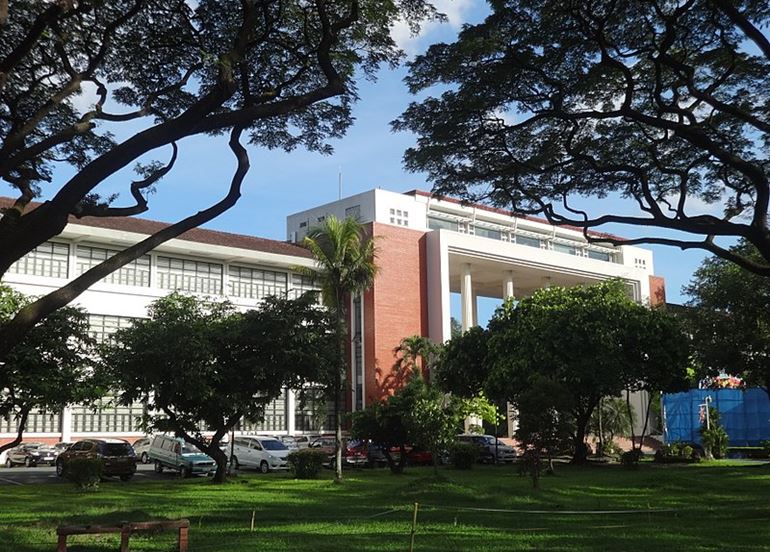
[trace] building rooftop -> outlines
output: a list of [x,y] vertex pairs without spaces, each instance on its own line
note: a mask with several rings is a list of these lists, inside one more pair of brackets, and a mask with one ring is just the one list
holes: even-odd
[[[183,233],[175,239],[198,243],[230,247],[276,254],[309,258],[313,256],[306,248],[291,243],[253,236],[199,228],[195,228]],[[77,218],[69,215],[69,224],[116,230],[147,235],[153,234],[171,225],[167,223],[133,216],[127,217],[87,217]],[[0,211],[12,206],[14,199],[7,197],[0,197]],[[38,207],[41,203],[33,201],[30,205],[33,209]]]

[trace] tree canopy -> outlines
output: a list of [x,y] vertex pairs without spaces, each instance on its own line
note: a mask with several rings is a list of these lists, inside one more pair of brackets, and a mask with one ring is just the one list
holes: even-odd
[[[29,414],[35,409],[43,413],[57,414],[66,406],[77,403],[88,403],[102,397],[104,390],[94,372],[94,341],[88,334],[88,319],[85,312],[75,307],[64,307],[34,326],[6,358],[0,372],[0,417],[8,417],[17,421],[17,438],[0,446],[0,452],[17,445],[21,441]],[[32,300],[4,285],[0,285],[0,326],[8,321],[26,304]]]
[[[411,62],[407,83],[414,94],[438,85],[441,93],[412,104],[393,127],[417,133],[419,142],[404,155],[407,169],[428,172],[436,194],[457,195],[465,199],[490,202],[520,213],[543,213],[551,223],[582,227],[587,241],[620,245],[643,243],[705,249],[761,275],[770,276],[770,232],[768,228],[770,119],[770,9],[764,0],[625,0],[523,0],[515,2],[491,1],[491,13],[482,23],[466,26],[453,44],[437,44]],[[623,240],[610,235],[587,232],[611,222],[645,228],[643,237]],[[586,210],[577,206],[577,196],[604,198],[611,195],[628,199],[627,208],[608,213],[601,203]],[[752,258],[726,246],[723,238],[741,237],[755,246],[759,254]]]
[[[475,381],[466,391],[472,393],[479,382],[492,400],[512,402],[527,423],[523,430],[533,442],[551,442],[553,436],[561,431],[560,423],[567,418],[573,421],[574,462],[585,460],[585,437],[591,415],[603,397],[617,397],[624,391],[646,390],[651,391],[678,390],[686,386],[689,344],[677,319],[663,311],[646,307],[633,301],[621,281],[609,281],[590,286],[544,288],[517,302],[508,301],[498,309],[489,324],[482,382]],[[464,351],[463,341],[447,349],[449,355],[439,371],[441,382],[461,382],[466,371],[458,360],[480,357],[478,339],[466,340],[471,351]],[[543,403],[544,396],[559,397],[551,403]],[[550,391],[555,385],[562,390],[558,394]],[[463,385],[454,387],[455,392],[463,392]],[[535,427],[540,422],[549,424],[544,428]],[[561,416],[552,415],[557,408]]]
[[[683,290],[690,297],[685,316],[689,322],[694,343],[693,352],[703,377],[726,373],[742,377],[748,384],[763,387],[770,394],[770,283],[766,279],[719,258],[715,257],[704,261],[696,271],[690,283]],[[738,255],[757,258],[757,249],[745,242],[741,242],[733,248]]]
[[[162,243],[216,217],[236,203],[250,162],[243,141],[256,146],[289,150],[300,147],[328,154],[329,139],[340,137],[352,122],[351,105],[357,98],[356,79],[373,77],[379,64],[396,64],[401,54],[390,36],[391,25],[401,18],[413,26],[436,13],[422,0],[247,0],[173,0],[113,0],[106,2],[64,0],[53,2],[18,1],[0,12],[0,179],[14,190],[13,204],[3,210],[0,225],[0,278],[16,260],[62,231],[70,217],[130,216],[147,211],[149,194],[174,167],[185,137],[227,133],[235,164],[231,178],[223,176],[221,200],[169,226],[83,273],[68,284],[24,307],[0,332],[0,356],[5,354],[42,317],[64,305],[100,279]],[[126,185],[126,199],[100,194],[99,184],[135,163],[138,179]],[[32,200],[41,195],[49,199],[35,207]]]
[[[127,403],[146,401],[149,411],[145,424],[148,429],[173,432],[211,456],[217,463],[216,481],[221,481],[225,478],[226,457],[219,447],[220,440],[241,420],[258,422],[263,419],[266,406],[280,395],[284,388],[298,388],[319,378],[319,369],[330,362],[327,357],[335,353],[330,324],[324,312],[314,304],[312,293],[296,300],[267,297],[259,308],[242,313],[235,312],[230,304],[203,301],[191,296],[173,293],[154,302],[149,310],[149,319],[135,320],[132,326],[118,331],[113,342],[102,350],[103,365],[118,389],[120,401]],[[209,439],[203,437],[204,431],[214,432]]]

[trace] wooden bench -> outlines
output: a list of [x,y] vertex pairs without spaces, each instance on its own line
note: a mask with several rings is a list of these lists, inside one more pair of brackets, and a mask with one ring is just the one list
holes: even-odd
[[133,532],[147,532],[174,529],[178,529],[178,552],[188,552],[188,541],[189,519],[180,520],[172,520],[137,522],[124,522],[118,525],[97,525],[63,526],[57,527],[58,543],[57,552],[67,552],[67,536],[73,535],[121,533],[120,552],[129,552],[129,538]]

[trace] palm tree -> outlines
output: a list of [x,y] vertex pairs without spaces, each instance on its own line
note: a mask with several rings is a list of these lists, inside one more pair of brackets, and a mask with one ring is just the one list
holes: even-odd
[[366,236],[363,226],[354,218],[337,219],[333,216],[328,216],[321,225],[310,230],[303,243],[312,253],[317,263],[317,268],[301,270],[304,274],[312,277],[321,286],[322,300],[334,319],[339,351],[338,365],[331,368],[330,390],[333,394],[336,424],[335,469],[335,479],[339,481],[342,477],[341,422],[341,395],[343,387],[343,376],[347,371],[346,353],[347,335],[347,298],[351,295],[363,292],[371,287],[378,269],[375,262],[376,253],[373,239]]

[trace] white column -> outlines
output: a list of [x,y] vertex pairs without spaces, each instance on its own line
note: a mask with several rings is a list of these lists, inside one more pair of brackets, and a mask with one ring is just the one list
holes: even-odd
[[475,326],[479,325],[478,310],[478,295],[474,292],[472,295],[472,322]]
[[462,321],[462,328],[463,332],[468,331],[474,324],[473,315],[474,307],[471,271],[471,265],[468,263],[464,263],[463,268],[461,291]]
[[286,397],[286,429],[288,435],[294,435],[296,431],[295,427],[296,425],[296,420],[295,416],[296,412],[296,395],[294,390],[287,390]]
[[503,300],[508,299],[514,297],[514,292],[513,271],[509,270],[504,272],[503,285]]
[[63,408],[60,416],[61,434],[61,442],[72,442],[72,412],[71,407],[68,406]]

